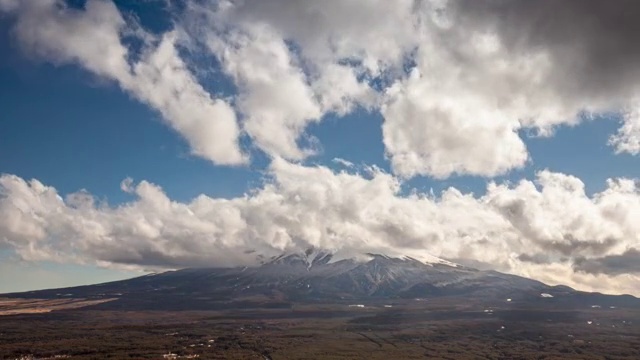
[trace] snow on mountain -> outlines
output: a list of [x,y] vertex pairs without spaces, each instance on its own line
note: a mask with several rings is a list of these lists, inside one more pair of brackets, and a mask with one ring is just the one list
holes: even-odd
[[266,264],[306,264],[308,271],[314,266],[330,264],[342,261],[348,261],[356,263],[366,263],[376,258],[393,259],[408,262],[419,262],[422,264],[430,266],[437,265],[443,265],[453,267],[459,267],[460,265],[437,257],[426,253],[408,255],[375,253],[371,252],[367,253],[355,253],[342,250],[339,251],[325,250],[312,247],[302,251],[284,253],[274,258]]
[[[263,261],[261,265],[250,267],[224,268],[196,268],[179,270],[110,283],[61,290],[57,289],[38,291],[18,295],[39,298],[58,298],[59,294],[71,293],[84,298],[101,298],[118,294],[118,300],[102,306],[136,309],[162,308],[209,309],[218,307],[245,306],[247,301],[256,302],[263,306],[284,306],[296,302],[345,302],[351,304],[379,301],[386,304],[391,299],[425,299],[437,297],[459,297],[469,301],[498,301],[503,304],[505,299],[510,299],[509,303],[536,302],[542,301],[546,304],[598,304],[604,306],[620,306],[638,303],[637,299],[629,297],[613,297],[600,294],[581,293],[565,286],[550,286],[534,280],[493,271],[483,271],[459,265],[431,256],[416,256],[368,253],[357,254],[310,248],[305,251],[285,253]],[[549,294],[543,300],[541,294]]]

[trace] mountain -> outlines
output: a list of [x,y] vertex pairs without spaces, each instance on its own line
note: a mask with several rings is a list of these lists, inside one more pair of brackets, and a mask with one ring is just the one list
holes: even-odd
[[470,302],[509,302],[534,305],[542,303],[560,306],[640,306],[640,300],[628,295],[616,296],[582,292],[563,286],[550,286],[535,280],[493,271],[483,271],[456,264],[435,257],[417,258],[368,253],[353,257],[341,257],[331,252],[313,249],[298,253],[288,253],[263,261],[259,266],[230,268],[193,268],[148,275],[132,279],[95,285],[3,295],[13,297],[50,299],[54,298],[117,299],[97,306],[102,307],[134,310],[147,309],[220,309],[252,307],[288,307],[293,303],[319,303],[380,304],[413,299],[423,300],[436,297],[447,297]]

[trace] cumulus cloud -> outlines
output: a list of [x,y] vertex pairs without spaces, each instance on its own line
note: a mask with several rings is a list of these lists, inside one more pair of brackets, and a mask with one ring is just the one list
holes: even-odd
[[[638,47],[635,41],[636,25],[631,14],[638,12],[638,7],[633,1],[624,1],[612,6],[603,6],[597,2],[569,1],[560,4],[551,1],[513,2],[496,0],[468,1],[434,1],[416,2],[355,1],[332,3],[273,1],[223,1],[211,6],[192,6],[193,14],[206,13],[210,26],[199,24],[191,33],[215,40],[210,52],[224,59],[245,49],[219,35],[238,32],[251,34],[256,27],[269,36],[251,37],[250,47],[283,53],[282,61],[251,61],[251,66],[242,69],[226,66],[234,78],[269,73],[254,92],[250,86],[243,87],[241,97],[261,103],[274,96],[291,96],[288,86],[294,78],[300,97],[287,106],[279,106],[280,113],[270,118],[278,121],[254,120],[263,112],[260,106],[244,106],[253,137],[258,143],[268,141],[276,132],[286,134],[280,149],[268,144],[268,151],[292,159],[299,159],[314,153],[297,147],[296,142],[310,122],[319,121],[327,111],[347,112],[356,104],[376,108],[384,114],[383,134],[385,147],[394,172],[403,177],[428,175],[441,179],[458,173],[492,177],[526,165],[530,157],[521,136],[522,130],[544,136],[552,136],[555,126],[579,124],[585,114],[612,111],[621,113],[624,124],[609,140],[615,151],[637,154],[639,133],[636,116],[624,109],[635,107],[638,90]],[[289,70],[277,72],[281,62]],[[283,126],[282,131],[276,129],[275,122]],[[306,103],[308,111],[299,111]]]
[[212,37],[207,44],[219,54],[224,70],[231,75],[240,89],[240,94],[237,100],[238,109],[245,117],[244,128],[253,139],[258,147],[270,154],[283,156],[290,159],[300,160],[314,153],[314,149],[300,149],[297,141],[305,127],[311,122],[318,121],[321,114],[321,109],[306,81],[304,73],[297,67],[285,42],[270,29],[263,26],[252,26],[242,33],[233,32],[224,37]]
[[[201,86],[180,57],[176,48],[177,32],[168,32],[156,38],[133,24],[127,23],[113,3],[106,1],[88,1],[84,9],[69,8],[63,1],[52,0],[11,2],[5,0],[0,8],[17,18],[13,31],[23,49],[27,52],[58,64],[77,64],[99,77],[114,81],[129,94],[160,112],[167,123],[187,140],[194,154],[218,164],[235,165],[246,163],[247,157],[242,152],[238,144],[239,128],[233,108],[225,100],[212,98]],[[130,61],[133,52],[123,42],[123,36],[136,36],[143,44],[139,61]]]
[[623,124],[619,129],[616,134],[612,135],[609,140],[609,144],[615,148],[616,153],[628,153],[634,155],[640,154],[640,114],[637,109],[625,111],[623,117]]
[[[131,21],[126,21],[110,1],[89,0],[84,10],[66,8],[61,0],[25,1],[2,0],[0,10],[17,15],[15,34],[24,48],[56,63],[75,63],[101,77],[114,80],[130,94],[160,111],[170,125],[187,139],[194,153],[218,164],[243,164],[249,159],[238,146],[238,137],[246,133],[254,146],[272,156],[298,161],[318,153],[321,147],[307,131],[309,124],[321,122],[329,112],[343,116],[359,106],[383,113],[383,142],[394,173],[404,178],[422,175],[445,178],[455,174],[492,177],[525,166],[530,158],[521,134],[527,133],[550,137],[557,126],[578,124],[589,113],[618,112],[623,125],[608,141],[616,153],[640,153],[637,109],[640,48],[635,40],[638,28],[635,19],[640,7],[632,0],[618,1],[615,6],[604,6],[600,2],[572,0],[559,3],[549,0],[532,2],[495,0],[465,1],[378,1],[308,2],[237,0],[186,3],[185,9],[173,15],[175,30],[153,36]],[[181,56],[175,48],[192,46],[217,58],[222,71],[231,78],[237,91],[229,100],[216,99],[206,92],[189,69],[211,66]],[[123,41],[124,35],[141,38],[144,46],[140,60],[130,61],[135,50]]]
[[611,180],[605,190],[588,197],[580,180],[567,175],[545,171],[539,173],[535,182],[523,180],[517,184],[489,184],[485,194],[478,197],[450,188],[438,195],[416,193],[402,196],[399,179],[376,168],[368,168],[360,172],[334,171],[323,166],[307,167],[276,159],[271,165],[263,186],[243,196],[230,199],[213,198],[203,195],[185,203],[170,200],[159,186],[143,181],[136,184],[129,180],[124,180],[122,188],[135,194],[136,200],[114,207],[101,203],[84,191],[61,197],[56,190],[35,180],[27,181],[12,175],[0,176],[0,241],[25,259],[96,263],[106,266],[126,265],[147,268],[169,268],[195,266],[227,266],[257,264],[257,254],[269,257],[287,251],[303,250],[311,246],[352,253],[375,252],[421,256],[433,255],[490,264],[495,269],[590,290],[637,292],[635,275],[620,275],[622,271],[596,271],[596,264],[618,269],[617,257],[632,257],[635,253],[630,250],[640,245],[640,226],[635,220],[640,213],[640,192],[634,181],[623,179]]
[[[524,143],[517,133],[519,126],[516,118],[511,117],[497,109],[485,106],[487,99],[461,87],[446,90],[441,88],[442,84],[436,80],[425,80],[418,70],[414,70],[409,78],[387,90],[387,101],[381,110],[386,119],[383,125],[384,143],[394,171],[407,178],[422,174],[428,174],[438,178],[446,178],[453,174],[469,174],[485,176],[491,176],[504,173],[511,169],[524,166],[529,156]],[[444,71],[442,79],[450,76]]]
[[[537,70],[538,75],[532,78],[533,86],[519,86],[514,92],[515,97],[520,95],[533,96],[530,113],[522,118],[525,126],[532,124],[543,128],[563,119],[546,116],[531,116],[541,109],[556,108],[560,115],[571,116],[582,110],[593,111],[613,110],[621,112],[624,124],[611,143],[617,152],[627,152],[637,154],[638,131],[636,111],[628,110],[637,108],[640,49],[636,40],[636,35],[640,29],[634,18],[640,14],[640,7],[637,2],[629,0],[619,1],[613,7],[603,2],[571,0],[560,3],[549,0],[531,2],[517,1],[490,0],[486,1],[452,1],[449,13],[459,28],[497,35],[505,55],[513,59],[519,56],[540,56],[546,59],[549,65]],[[541,96],[549,96],[547,104],[536,99]]]
[[631,274],[636,274],[640,273],[640,251],[634,248],[632,248],[619,255],[610,255],[602,257],[589,259],[583,258],[576,259],[574,266],[576,270],[583,272],[595,274],[600,274],[619,275],[633,273]]
[[[237,101],[238,109],[244,117],[244,129],[258,147],[271,155],[294,160],[300,160],[317,153],[317,149],[300,145],[308,125],[320,121],[326,113],[346,114],[357,105],[368,107],[373,105],[377,96],[362,77],[365,72],[379,72],[379,59],[383,52],[380,48],[369,65],[348,65],[342,62],[364,49],[357,40],[342,36],[339,29],[331,29],[336,22],[343,26],[352,20],[344,16],[357,11],[356,4],[315,5],[311,3],[271,2],[267,3],[258,1],[236,2],[222,2],[210,6],[191,5],[184,26],[196,42],[202,42],[209,51],[221,61],[223,70],[233,78],[238,88]],[[367,24],[357,23],[357,31],[364,41],[370,30]],[[384,9],[368,5],[367,9],[376,11],[377,16],[394,6],[384,5]],[[190,20],[198,16],[204,16],[206,25]],[[401,56],[401,50],[395,50],[396,57]]]

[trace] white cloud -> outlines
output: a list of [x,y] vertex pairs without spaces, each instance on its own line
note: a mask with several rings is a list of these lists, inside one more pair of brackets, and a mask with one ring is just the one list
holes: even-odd
[[[108,1],[88,1],[84,10],[69,8],[60,1],[48,0],[22,1],[18,6],[3,6],[3,10],[15,12],[17,20],[14,32],[21,46],[29,53],[60,64],[76,63],[97,76],[114,81],[125,91],[160,112],[169,125],[187,140],[194,154],[218,164],[235,165],[246,163],[248,158],[242,153],[238,143],[239,129],[234,111],[228,103],[220,99],[213,99],[201,86],[180,57],[176,48],[176,33],[168,32],[157,39],[127,24],[113,3]],[[122,35],[141,36],[144,43],[141,59],[132,63],[127,62],[131,51],[122,42]]]
[[[455,173],[485,176],[491,176],[504,173],[514,168],[523,167],[528,159],[528,154],[524,143],[516,132],[520,126],[517,121],[495,109],[486,107],[486,99],[455,84],[453,89],[443,89],[438,81],[424,80],[419,71],[414,70],[411,77],[388,90],[387,102],[381,110],[384,116],[383,133],[385,147],[390,159],[394,172],[405,177],[411,177],[422,174],[429,174],[437,178],[445,178]],[[455,75],[442,74],[446,77]]]
[[[405,54],[416,45],[415,28],[419,20],[416,16],[415,2],[411,0],[402,0],[391,3],[383,0],[356,0],[327,3],[323,2],[295,2],[280,0],[266,2],[257,0],[247,1],[225,1],[226,6],[214,6],[217,20],[227,26],[236,27],[252,26],[258,24],[269,27],[283,38],[291,41],[298,45],[304,58],[316,64],[326,64],[348,59],[360,62],[365,70],[375,74],[401,61]],[[324,71],[321,67],[316,71]]]
[[499,34],[479,28],[458,25],[454,18],[445,26],[438,22],[425,22],[421,34],[422,41],[414,58],[415,66],[406,77],[398,79],[388,90],[381,110],[385,118],[383,126],[384,143],[394,171],[403,176],[430,175],[441,179],[457,173],[492,177],[526,165],[529,155],[518,130],[535,128],[540,135],[551,135],[554,127],[560,124],[574,124],[580,121],[576,114],[597,105],[586,102],[579,102],[571,97],[563,97],[548,81],[555,66],[545,48],[514,52],[504,46]]
[[[580,112],[619,111],[636,106],[639,70],[633,22],[618,21],[617,11],[635,13],[640,8],[630,3],[612,10],[595,11],[590,4],[571,2],[558,5],[543,0],[532,6],[486,1],[463,7],[456,1],[373,1],[357,0],[333,3],[320,2],[254,1],[189,2],[186,11],[175,15],[175,30],[156,36],[125,20],[110,1],[89,0],[85,10],[70,9],[53,0],[15,2],[3,0],[0,9],[17,15],[15,33],[24,49],[56,63],[75,63],[101,77],[116,81],[125,91],[161,112],[169,125],[187,139],[194,154],[221,164],[243,164],[249,160],[237,143],[242,131],[251,137],[253,145],[271,155],[297,161],[317,153],[320,146],[306,130],[310,124],[320,122],[329,112],[343,116],[359,105],[384,114],[383,134],[385,147],[394,172],[403,177],[427,175],[439,178],[465,174],[492,177],[526,165],[529,155],[520,134],[523,129],[549,137],[558,125],[580,123]],[[229,102],[210,97],[187,67],[210,66],[189,62],[177,52],[177,45],[193,46],[218,58],[225,73],[231,77],[238,91]],[[639,153],[637,117],[629,111],[622,126],[609,142],[616,152]],[[122,41],[124,35],[141,38],[144,44],[141,58],[131,63],[128,59],[135,51]],[[545,16],[552,10],[556,17]]]
[[332,159],[332,162],[336,163],[346,168],[354,168],[355,166],[355,164],[349,161],[342,158],[336,158]]
[[616,153],[628,153],[634,155],[640,154],[640,112],[636,107],[623,113],[623,125],[619,128],[618,132],[610,137],[609,144],[615,148]]
[[300,149],[297,141],[304,129],[309,123],[318,121],[321,115],[320,107],[307,83],[304,73],[296,65],[285,42],[268,27],[260,26],[253,26],[244,32],[233,32],[224,37],[212,37],[209,41],[209,46],[219,54],[223,67],[234,79],[241,91],[236,101],[239,111],[245,115],[244,128],[258,147],[270,154],[283,156],[289,159],[302,159],[314,153],[314,149]]
[[202,195],[186,203],[173,201],[157,186],[145,181],[136,184],[125,182],[124,190],[134,190],[137,200],[114,207],[98,203],[84,191],[68,195],[65,201],[54,189],[34,180],[27,182],[13,175],[0,176],[0,241],[27,260],[51,260],[63,262],[96,263],[106,266],[132,265],[143,267],[226,266],[256,263],[256,254],[271,256],[286,250],[300,250],[311,246],[353,252],[401,253],[418,256],[428,254],[456,259],[468,259],[489,264],[494,268],[551,282],[572,285],[583,289],[637,293],[638,274],[605,273],[583,272],[584,259],[595,261],[606,256],[617,256],[640,246],[640,226],[635,220],[640,214],[640,192],[634,181],[625,179],[610,180],[605,190],[590,197],[585,194],[582,182],[575,177],[546,171],[539,173],[536,182],[524,180],[515,185],[490,183],[485,194],[478,197],[450,188],[436,197],[429,194],[401,195],[399,179],[376,168],[367,169],[363,174],[333,171],[324,167],[307,167],[276,159],[270,166],[268,182],[246,195],[231,199],[219,199]]
[[[308,123],[319,121],[329,111],[345,114],[358,105],[381,110],[384,116],[383,134],[386,151],[395,172],[404,177],[428,175],[443,179],[456,173],[492,177],[526,165],[529,156],[519,131],[533,129],[529,132],[551,137],[555,126],[580,123],[580,113],[614,111],[633,101],[639,87],[621,77],[614,69],[621,64],[630,78],[636,78],[634,52],[623,48],[635,46],[625,34],[628,24],[620,24],[620,29],[609,30],[608,22],[616,17],[613,11],[593,20],[620,49],[621,60],[590,61],[602,45],[585,23],[572,17],[574,11],[593,19],[591,6],[572,3],[557,6],[558,19],[545,16],[552,6],[544,1],[531,7],[481,1],[465,8],[455,1],[394,2],[374,1],[353,1],[334,3],[271,1],[226,1],[210,7],[192,5],[187,19],[203,14],[208,21],[185,25],[196,39],[203,36],[215,39],[211,52],[223,60],[227,71],[241,84],[240,107],[248,117],[246,128],[259,146],[274,155],[292,159],[301,159],[314,152],[299,147],[296,142],[304,133]],[[611,142],[618,152],[634,152],[634,121],[628,120]],[[242,33],[251,41],[241,44],[228,40],[228,34]],[[253,86],[241,79],[263,76],[261,81]],[[267,52],[281,54],[276,62]],[[549,29],[537,29],[538,24],[548,24]],[[575,41],[566,37],[567,32],[577,36]],[[579,33],[568,24],[573,24],[585,32]],[[257,37],[255,28],[265,35]],[[291,97],[291,102],[279,101]],[[261,49],[259,53],[247,49]]]
[[[348,114],[356,105],[372,108],[377,105],[379,95],[369,86],[368,81],[402,60],[405,50],[411,47],[411,0],[396,3],[361,1],[335,3],[332,7],[325,4],[304,3],[247,1],[243,2],[223,2],[209,7],[191,4],[191,9],[182,24],[195,41],[204,42],[211,53],[221,61],[224,71],[233,78],[239,89],[236,101],[239,110],[244,116],[244,129],[252,138],[257,146],[269,154],[293,160],[300,160],[317,153],[316,148],[300,146],[299,140],[308,136],[304,131],[309,124],[320,121],[327,113]],[[403,25],[381,22],[379,18],[391,16]],[[207,22],[196,21],[204,15]]]

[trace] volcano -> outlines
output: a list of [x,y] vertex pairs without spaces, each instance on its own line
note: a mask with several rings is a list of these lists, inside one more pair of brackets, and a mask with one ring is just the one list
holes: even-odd
[[190,268],[151,274],[131,279],[94,285],[7,294],[2,296],[39,299],[80,298],[92,300],[109,299],[113,300],[96,306],[113,309],[128,310],[156,309],[161,310],[204,310],[255,307],[272,308],[290,307],[292,303],[354,303],[385,304],[395,301],[422,300],[447,297],[463,302],[511,302],[535,305],[542,303],[560,306],[627,306],[640,307],[640,300],[630,295],[608,295],[578,291],[566,286],[549,286],[539,281],[495,271],[484,271],[457,264],[433,256],[419,259],[413,257],[368,253],[350,257],[339,256],[329,251],[309,249],[298,253],[287,253],[262,261],[258,266],[227,268]]

